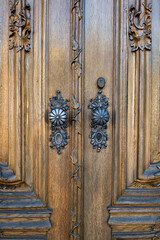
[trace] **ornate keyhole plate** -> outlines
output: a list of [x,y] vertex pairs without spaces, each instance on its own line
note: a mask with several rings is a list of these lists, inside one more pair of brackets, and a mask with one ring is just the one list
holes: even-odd
[[67,129],[67,114],[66,112],[68,109],[69,108],[67,104],[68,100],[66,99],[65,101],[61,96],[61,92],[59,91],[57,91],[57,96],[50,98],[50,104],[49,102],[50,108],[49,119],[51,123],[51,127],[52,133],[50,136],[50,140],[51,144],[50,146],[52,149],[56,148],[58,154],[61,154],[61,149],[64,149],[67,144],[67,138],[68,140],[67,132],[66,127]]
[[91,99],[90,102],[91,102],[88,106],[88,108],[92,110],[91,127],[92,128],[90,136],[91,140],[91,142],[90,142],[93,146],[93,148],[97,148],[97,152],[100,152],[103,145],[106,149],[107,145],[108,136],[106,133],[107,126],[107,122],[108,122],[110,117],[107,109],[109,105],[109,99],[104,95],[102,95],[102,91],[98,91],[98,93],[95,99]]

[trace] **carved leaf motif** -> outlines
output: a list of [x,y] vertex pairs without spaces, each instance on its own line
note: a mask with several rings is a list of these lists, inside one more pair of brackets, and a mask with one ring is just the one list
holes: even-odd
[[152,9],[152,5],[150,2],[146,7],[144,3],[142,3],[142,5],[144,8],[144,13],[141,12],[143,11],[138,11],[133,5],[130,9],[129,16],[129,37],[131,49],[133,52],[138,50],[139,49],[143,51],[144,49],[149,50],[151,50],[151,40],[152,42],[151,35],[151,17]]
[[72,94],[72,108],[77,110],[78,108],[79,110],[80,105],[79,100],[78,102],[77,97],[76,99],[74,94]]
[[77,41],[74,39],[73,38],[72,44],[72,48],[75,52],[77,50],[79,46]]
[[70,235],[71,233],[71,237],[72,236],[75,238],[80,238],[80,235],[79,234],[74,232],[79,226],[81,223],[82,222],[81,219],[78,221],[77,222],[77,217],[73,209],[71,209],[72,216],[72,220],[74,225],[73,226]]
[[72,162],[73,166],[72,178],[73,178],[77,186],[77,187],[81,189],[81,183],[82,185],[81,180],[80,173],[82,166],[82,164],[78,164],[78,157],[74,148],[73,149],[71,157]]
[[[72,178],[74,182],[74,186],[75,184],[77,188],[81,189],[82,185],[82,183],[80,173],[82,166],[82,164],[79,164],[78,161],[78,156],[77,156],[75,148],[74,147],[72,153],[71,158],[73,166]],[[81,223],[81,219],[79,220],[78,221],[78,216],[76,214],[73,208],[71,208],[72,217],[72,221],[73,223],[71,233],[70,232],[71,236],[72,236],[76,238],[80,238],[80,236],[75,230],[79,227]]]
[[75,62],[75,70],[79,78],[80,76],[81,78],[82,68],[82,67],[80,63],[79,62]]
[[19,3],[19,1],[18,0],[13,2],[11,1],[9,1],[10,12],[9,21],[9,49],[17,48],[17,52],[23,49],[25,49],[26,52],[29,52],[31,48],[31,42],[30,44],[31,34],[31,29],[30,20],[31,16],[30,11],[30,5],[27,3],[26,2],[24,8],[21,8],[20,12],[17,12],[17,6]]
[[77,97],[76,99],[73,93],[72,98],[72,102],[71,102],[73,110],[74,110],[74,113],[71,119],[71,120],[76,122],[76,130],[80,135],[81,133],[81,125],[79,119],[77,119],[78,116],[81,112],[80,104],[78,100],[77,101]]
[[80,7],[78,7],[76,8],[76,12],[78,15],[78,19],[81,20],[83,16],[83,11],[84,10],[80,9]]

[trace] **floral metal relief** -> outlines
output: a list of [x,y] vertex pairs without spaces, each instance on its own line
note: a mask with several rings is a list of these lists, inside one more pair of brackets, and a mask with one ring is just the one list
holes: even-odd
[[68,100],[66,99],[64,100],[61,95],[61,93],[58,89],[57,94],[57,96],[52,96],[54,97],[50,98],[50,104],[49,102],[50,108],[49,119],[51,123],[51,127],[52,133],[50,136],[50,140],[51,144],[50,146],[52,150],[53,149],[56,148],[58,154],[61,154],[61,149],[64,149],[67,144],[68,144],[67,141],[68,137],[66,127],[67,129],[67,114],[66,112],[69,108],[67,104]]
[[[10,12],[9,21],[9,49],[17,48],[17,52],[18,52],[23,49],[27,52],[29,52],[31,48],[31,41],[30,43],[31,35],[31,29],[30,20],[31,18],[30,9],[31,11],[29,3],[25,3],[25,4],[21,6],[19,0],[15,0],[13,1],[9,1]],[[20,7],[20,11],[16,10]]]
[[152,8],[152,4],[150,3],[146,6],[143,2],[142,7],[144,10],[143,12],[138,10],[133,6],[130,8],[129,17],[129,36],[130,44],[132,52],[134,52],[138,50],[139,49],[143,51],[144,49],[149,50],[151,50],[152,39],[151,36],[151,26]]
[[91,128],[92,128],[90,136],[91,140],[91,142],[90,142],[93,146],[94,149],[97,148],[97,152],[100,152],[103,145],[106,149],[107,145],[108,135],[106,134],[107,124],[108,120],[109,122],[109,113],[107,109],[108,109],[109,105],[109,99],[104,95],[102,95],[102,91],[98,91],[98,93],[95,99],[91,99],[90,102],[91,102],[88,106],[88,108],[92,110]]

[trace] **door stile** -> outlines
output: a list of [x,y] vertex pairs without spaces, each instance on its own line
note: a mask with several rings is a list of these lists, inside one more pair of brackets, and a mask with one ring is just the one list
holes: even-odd
[[84,112],[83,105],[83,85],[84,73],[83,69],[84,61],[84,36],[83,38],[84,30],[83,23],[84,19],[83,10],[83,4],[84,4],[83,0],[75,1],[71,0],[71,49],[72,49],[71,53],[72,59],[71,58],[72,78],[72,84],[70,96],[71,96],[71,105],[72,109],[71,124],[72,125],[71,129],[72,133],[71,134],[72,138],[71,143],[71,154],[70,158],[72,162],[71,190],[71,228],[70,239],[74,239],[78,237],[83,240],[83,110]]

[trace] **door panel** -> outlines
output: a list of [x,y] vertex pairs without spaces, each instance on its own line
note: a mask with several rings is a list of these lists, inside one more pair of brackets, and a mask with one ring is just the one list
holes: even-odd
[[[46,32],[46,12],[47,6],[46,2],[32,1],[1,1],[1,24],[0,28],[2,33],[0,37],[1,59],[0,63],[1,67],[1,75],[0,80],[1,92],[0,96],[1,122],[0,139],[1,143],[0,154],[0,159],[1,163],[0,168],[0,225],[1,239],[31,239],[31,237],[38,239],[46,239],[46,233],[51,226],[49,218],[51,211],[47,206],[47,194],[48,158],[48,149],[47,145],[48,139],[48,125],[46,121],[46,101],[48,104],[48,88],[46,74],[47,70],[47,62],[43,61],[43,56],[45,60],[46,46],[45,38],[41,41],[41,35]],[[31,48],[29,52],[25,47],[28,43],[27,38],[23,38],[23,34],[29,34],[31,27]],[[34,8],[34,4],[39,7]]]
[[[120,1],[100,0],[67,0],[19,0],[6,1],[0,0],[0,102],[0,225],[1,239],[46,239],[50,240],[79,239],[89,240],[114,239],[159,239],[160,201],[159,175],[160,161],[160,125],[159,121],[160,91],[159,68],[160,42],[158,25],[160,16],[160,5],[159,0],[124,0]],[[94,149],[90,139],[92,116],[92,110],[88,108],[91,99],[95,99],[99,90],[97,83],[98,77],[104,77],[105,85],[102,91],[110,101],[108,109],[110,117],[105,131],[108,136],[107,149],[103,148],[98,152]],[[61,154],[57,154],[57,149],[50,148],[51,143],[49,139],[53,130],[48,116],[51,109],[49,105],[49,98],[56,96],[57,90],[61,90],[61,96],[68,101],[69,109],[67,113],[68,125],[66,129],[69,137],[68,142]]]
[[[66,99],[70,99],[71,89],[72,85],[71,80],[71,71],[70,48],[70,1],[58,1],[54,0],[48,2],[49,4],[49,59],[49,83],[48,87],[49,97],[56,96],[56,90],[60,90],[63,98]],[[49,150],[49,174],[48,181],[49,187],[48,191],[49,195],[48,202],[49,206],[55,210],[51,218],[52,223],[54,227],[49,231],[48,239],[57,239],[58,236],[60,240],[61,239],[68,239],[69,237],[70,226],[71,204],[70,198],[71,196],[70,192],[71,180],[71,166],[70,151],[70,147],[67,145],[63,151],[62,149],[62,154],[58,155],[56,150]],[[71,130],[67,130],[70,137],[71,139],[70,131]],[[48,151],[49,149],[49,143],[48,144]]]
[[[85,1],[85,64],[84,69],[85,73],[84,82],[84,123],[84,239],[111,239],[110,229],[107,223],[108,214],[105,207],[111,204],[111,193],[112,155],[112,93],[113,71],[113,1],[101,1]],[[90,124],[91,120],[91,110],[87,108],[91,99],[96,97],[98,89],[97,86],[97,81],[98,77],[105,77],[106,83],[103,92],[109,99],[109,106],[108,110],[110,114],[110,118],[107,131],[108,137],[107,145],[108,145],[106,150],[102,149],[100,153],[93,149],[90,143],[91,139],[89,137],[91,130]]]
[[[114,97],[113,109],[115,109],[115,127],[113,131],[113,177],[113,187],[114,191],[112,205],[109,209],[110,214],[109,223],[112,228],[112,233],[115,239],[134,239],[146,239],[144,238],[158,239],[157,235],[159,218],[159,172],[158,168],[159,160],[158,148],[159,136],[159,124],[156,123],[159,116],[159,104],[157,100],[159,96],[157,84],[159,81],[159,72],[157,77],[157,70],[160,67],[156,65],[155,57],[159,52],[158,36],[155,32],[155,23],[159,17],[159,1],[153,1],[151,12],[151,1],[146,1],[144,6],[141,1],[122,1],[121,3],[117,3],[116,7],[117,19],[116,23],[115,54],[114,59],[117,58],[115,66],[116,77],[114,81],[116,91]],[[132,42],[135,42],[138,48],[131,51],[131,41],[128,41],[128,34],[129,26],[128,16],[131,12],[131,6],[134,6],[137,10],[141,10],[140,17],[143,18],[143,16],[152,16],[152,50],[145,50],[147,40],[143,36],[140,45],[134,38]]]

